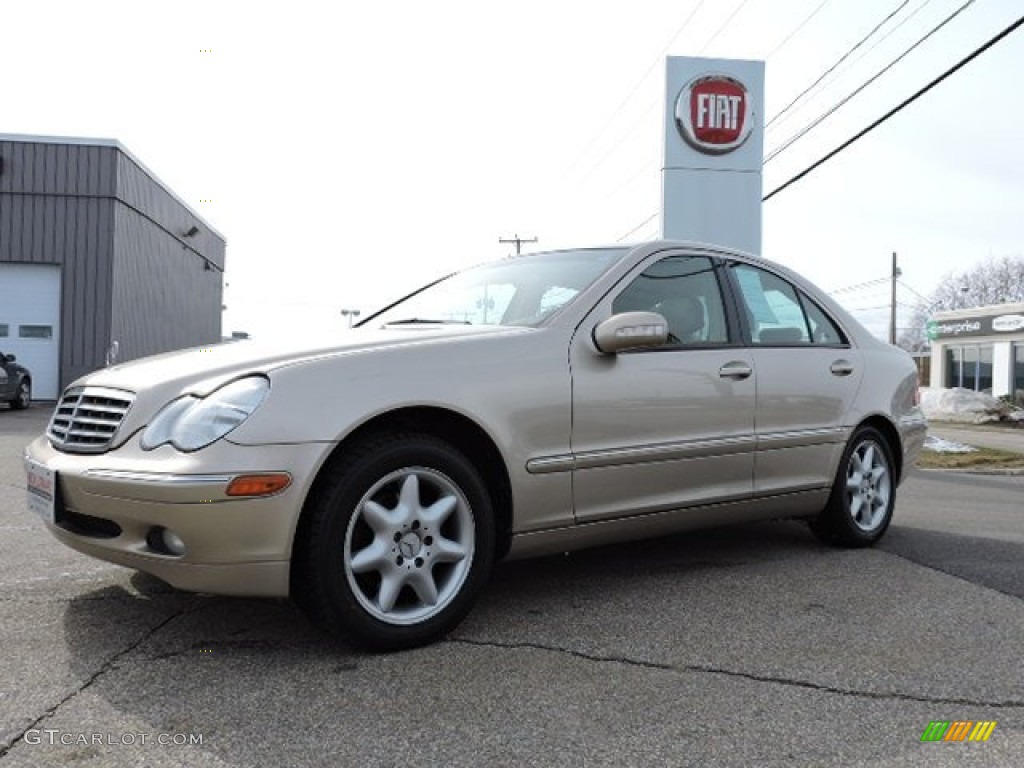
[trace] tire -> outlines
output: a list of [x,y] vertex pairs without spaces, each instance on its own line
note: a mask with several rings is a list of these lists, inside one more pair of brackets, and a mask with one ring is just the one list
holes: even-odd
[[883,435],[874,428],[864,427],[855,432],[844,451],[827,505],[821,513],[810,521],[812,531],[823,543],[849,547],[866,547],[879,540],[887,529],[891,521],[895,502],[896,482],[891,448]]
[[297,535],[293,556],[292,596],[315,624],[366,649],[387,651],[411,648],[437,640],[453,630],[466,615],[488,579],[495,556],[495,526],[491,499],[477,469],[454,447],[428,434],[396,434],[371,438],[353,446],[335,466],[329,467],[327,479],[313,492]]
[[29,381],[22,381],[19,385],[14,399],[10,403],[10,407],[15,410],[20,410],[27,409],[31,403],[31,385]]

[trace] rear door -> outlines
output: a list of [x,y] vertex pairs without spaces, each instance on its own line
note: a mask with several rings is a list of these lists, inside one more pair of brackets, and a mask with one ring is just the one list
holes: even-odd
[[850,345],[840,327],[808,295],[774,272],[736,261],[728,267],[732,285],[738,296],[753,364],[757,372],[756,417],[757,449],[754,486],[755,494],[768,494],[831,486],[833,469],[848,437],[850,409],[863,375],[863,362],[860,353]]

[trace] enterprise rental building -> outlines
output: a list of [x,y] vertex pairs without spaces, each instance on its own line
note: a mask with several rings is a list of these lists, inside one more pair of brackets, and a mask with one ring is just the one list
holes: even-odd
[[930,387],[962,387],[977,391],[988,392],[997,397],[1011,393],[1024,398],[1024,304],[1004,304],[938,313],[928,324],[927,331],[931,344],[931,364]]
[[115,140],[13,136],[0,134],[0,352],[13,355],[32,372],[34,399],[56,399],[63,388],[74,379],[113,361],[121,362],[151,354],[220,341],[225,240]]

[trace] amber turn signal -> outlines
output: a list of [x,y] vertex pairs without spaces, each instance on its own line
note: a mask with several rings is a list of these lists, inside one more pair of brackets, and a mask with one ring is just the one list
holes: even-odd
[[228,485],[225,492],[227,496],[262,496],[274,494],[284,489],[290,485],[291,481],[290,475],[286,473],[271,473],[269,474],[241,475],[233,478]]

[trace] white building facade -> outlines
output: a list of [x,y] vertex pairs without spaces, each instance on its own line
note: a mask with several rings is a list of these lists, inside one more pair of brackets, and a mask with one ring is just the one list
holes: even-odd
[[930,387],[959,387],[989,393],[996,397],[1011,394],[1024,398],[1024,304],[1004,304],[937,313],[928,323],[927,331],[931,344],[931,364]]

